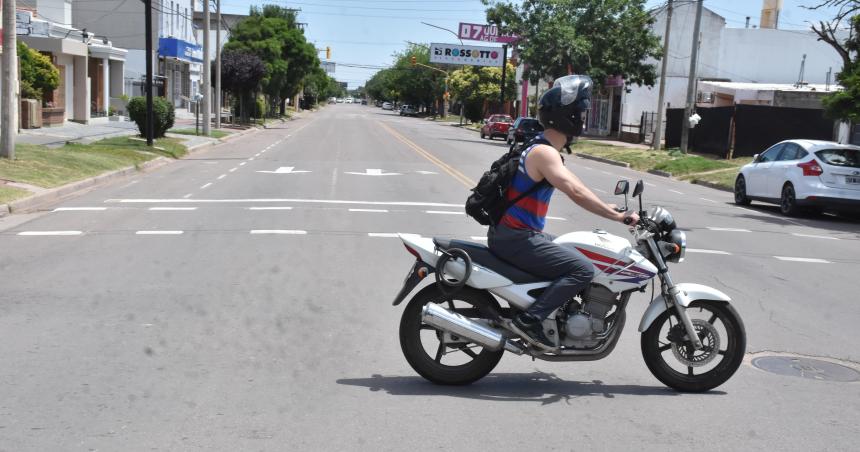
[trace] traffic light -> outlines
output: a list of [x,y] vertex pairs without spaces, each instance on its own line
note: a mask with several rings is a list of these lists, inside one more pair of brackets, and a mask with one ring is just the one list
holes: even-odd
[[326,48],[326,60],[331,59],[331,49],[328,45]]
[[412,67],[417,65],[417,58],[414,56],[413,55],[410,59]]

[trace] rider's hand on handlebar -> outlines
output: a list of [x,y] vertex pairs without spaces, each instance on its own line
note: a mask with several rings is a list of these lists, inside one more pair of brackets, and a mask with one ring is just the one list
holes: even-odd
[[629,211],[622,214],[622,217],[620,221],[626,225],[631,226],[635,226],[639,222],[640,218],[638,214],[634,212]]

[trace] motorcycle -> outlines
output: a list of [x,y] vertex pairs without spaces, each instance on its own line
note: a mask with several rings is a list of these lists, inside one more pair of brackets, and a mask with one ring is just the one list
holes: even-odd
[[[397,307],[428,275],[435,274],[436,283],[419,290],[408,302],[401,318],[399,333],[401,348],[408,363],[419,375],[436,384],[463,385],[477,381],[491,372],[506,352],[547,361],[590,361],[602,359],[612,353],[624,328],[628,303],[634,292],[645,292],[652,279],[651,301],[639,323],[642,356],[650,372],[662,383],[679,391],[702,392],[718,387],[733,375],[743,360],[746,346],[745,326],[727,295],[716,289],[699,284],[674,283],[667,264],[683,262],[686,249],[686,236],[666,209],[657,206],[645,213],[642,199],[643,183],[640,179],[631,194],[639,200],[640,221],[631,230],[635,243],[601,230],[572,232],[558,237],[555,243],[576,248],[592,262],[597,271],[590,287],[558,309],[543,322],[544,333],[553,343],[553,348],[538,347],[515,333],[510,326],[512,317],[528,308],[552,282],[532,275],[494,256],[485,245],[471,242],[399,234],[406,248],[416,259],[393,303]],[[625,195],[625,207],[617,210],[626,212],[629,181],[623,180],[616,185],[615,195]],[[653,297],[657,280],[660,285],[660,296]]]

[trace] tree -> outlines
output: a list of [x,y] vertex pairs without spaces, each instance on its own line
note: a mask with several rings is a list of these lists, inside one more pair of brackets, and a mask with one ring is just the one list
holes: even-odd
[[239,105],[238,113],[242,121],[248,122],[248,100],[254,98],[254,93],[258,92],[260,85],[266,74],[266,67],[261,58],[252,53],[233,50],[225,50],[222,54],[221,76],[223,88],[237,98]]
[[55,90],[59,85],[59,71],[51,62],[50,58],[31,48],[19,40],[17,44],[18,57],[20,62],[19,66],[20,70],[20,86],[22,98],[36,99],[42,101],[44,93]]
[[371,79],[366,82],[365,87],[369,95],[374,99],[386,101],[396,101],[399,97],[399,93],[395,84],[395,69],[384,69],[377,72]]
[[239,50],[252,53],[260,57],[266,67],[266,74],[262,81],[262,88],[271,105],[279,105],[281,114],[285,113],[285,100],[302,91],[301,82],[313,69],[319,66],[315,47],[307,42],[302,31],[298,25],[295,11],[277,5],[266,5],[261,8],[252,6],[248,17],[239,22],[232,30],[230,39],[225,45],[225,50]]
[[[838,8],[836,16],[830,22],[821,21],[816,25],[812,25],[812,30],[819,36],[819,40],[823,41],[832,46],[839,54],[843,61],[843,71],[847,70],[852,65],[851,52],[857,52],[857,40],[853,40],[854,47],[851,48],[850,39],[843,41],[839,36],[838,30],[843,22],[846,18],[852,21],[855,16],[860,12],[860,3],[856,0],[826,0],[814,6],[805,6],[804,8],[811,10],[816,10],[824,8]],[[853,22],[851,29],[855,29]],[[856,29],[855,32],[853,36],[856,36]]]
[[334,97],[342,97],[342,88],[338,82],[324,71],[321,67],[318,67],[305,77],[303,82],[305,98],[312,105],[327,98]]
[[657,78],[655,65],[645,63],[647,59],[661,57],[661,46],[658,38],[652,34],[649,27],[654,20],[644,8],[645,0],[527,0],[517,3],[482,0],[487,7],[487,22],[498,25],[503,32],[516,34],[523,37],[519,44],[521,60],[529,65],[529,71],[524,75],[534,82],[544,77],[555,78],[574,73],[590,75],[598,85],[610,76],[620,75],[630,84],[653,86]]
[[[465,66],[453,72],[449,80],[449,88],[452,96],[463,103],[465,110],[464,114],[469,120],[477,122],[485,117],[490,105],[497,102],[500,96],[501,74],[501,68]],[[505,99],[512,99],[516,94],[516,83],[513,76],[507,76],[505,87]],[[507,69],[508,74],[515,74],[515,68],[509,63]]]
[[860,47],[860,15],[855,15],[850,19],[852,32],[849,38],[837,44],[845,51],[848,58],[840,72],[835,77],[843,89],[824,96],[822,100],[826,115],[833,119],[857,123],[860,122],[860,56],[858,52]]

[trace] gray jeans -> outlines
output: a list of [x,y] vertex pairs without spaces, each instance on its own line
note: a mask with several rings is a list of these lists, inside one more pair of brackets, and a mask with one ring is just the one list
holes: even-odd
[[554,280],[526,311],[542,320],[589,286],[594,276],[594,266],[586,257],[572,246],[553,243],[554,237],[549,234],[535,231],[515,229],[499,225],[488,229],[488,245],[493,254],[513,265],[538,277]]

